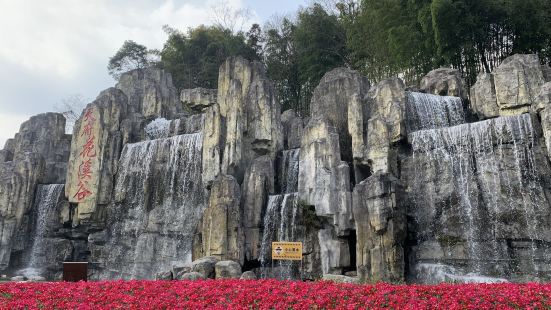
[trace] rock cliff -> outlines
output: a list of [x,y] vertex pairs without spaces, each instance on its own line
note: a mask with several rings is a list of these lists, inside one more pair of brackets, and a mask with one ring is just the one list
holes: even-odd
[[[399,77],[372,83],[358,72],[341,67],[327,72],[315,89],[310,104],[311,115],[298,115],[294,110],[282,111],[263,64],[233,56],[220,65],[218,89],[184,89],[178,94],[168,73],[156,67],[123,74],[117,86],[101,92],[84,110],[71,136],[64,134],[65,119],[54,112],[30,118],[0,152],[0,271],[35,279],[60,277],[61,261],[80,260],[91,262],[92,279],[131,278],[185,279],[266,277],[319,279],[343,278],[364,282],[527,281],[551,279],[547,266],[551,256],[551,103],[549,71],[535,55],[513,55],[491,73],[482,73],[469,91],[458,70],[439,68],[422,77],[417,91],[409,91]],[[272,260],[272,241],[302,242],[302,262]]]

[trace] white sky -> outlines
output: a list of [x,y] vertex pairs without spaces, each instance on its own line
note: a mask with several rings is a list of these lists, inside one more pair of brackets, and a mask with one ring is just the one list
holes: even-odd
[[[212,7],[219,4],[219,0],[19,0],[0,0],[0,150],[6,139],[13,137],[21,123],[33,115],[54,110],[54,106],[71,95],[80,94],[90,102],[99,92],[115,84],[106,69],[108,58],[114,54],[125,40],[133,40],[150,48],[161,48],[167,37],[161,26],[166,24],[182,30],[202,24],[212,24]],[[233,8],[249,8],[252,14],[251,21],[262,23],[275,14],[294,13],[306,0],[261,0],[225,0]]]

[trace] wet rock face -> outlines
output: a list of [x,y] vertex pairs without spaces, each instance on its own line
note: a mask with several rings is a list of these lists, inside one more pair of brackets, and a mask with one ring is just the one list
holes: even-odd
[[420,86],[420,90],[427,93],[443,96],[452,96],[459,97],[466,100],[468,96],[468,91],[464,84],[460,71],[456,69],[446,68],[440,68],[431,71],[421,79]]
[[32,117],[21,125],[20,130],[13,139],[8,140],[2,153],[4,154],[4,161],[0,162],[0,271],[9,267],[10,257],[14,252],[21,253],[26,247],[26,233],[31,231],[32,221],[32,203],[38,183],[59,183],[64,182],[70,142],[70,136],[65,134],[65,119],[62,114],[52,113],[46,113]]
[[267,78],[265,69],[260,62],[250,62],[240,57],[231,57],[220,67],[219,76],[217,104],[208,108],[205,117],[205,132],[203,156],[203,171],[206,184],[210,183],[218,173],[232,175],[241,183],[245,170],[254,158],[268,154],[275,159],[275,153],[281,149],[283,144],[282,130],[280,118],[280,106],[277,100],[272,82]]
[[[418,267],[428,263],[437,263],[457,268],[463,274],[492,275],[496,277],[520,280],[530,273],[541,279],[550,277],[540,266],[539,261],[548,259],[549,251],[546,245],[550,236],[550,204],[548,200],[550,185],[547,175],[549,171],[538,122],[527,113],[519,116],[503,117],[470,124],[465,124],[453,127],[414,133],[413,142],[414,155],[403,162],[403,175],[409,188],[408,229],[408,238],[415,241],[409,249],[412,275],[417,278],[424,269]],[[456,265],[457,260],[463,260],[464,264]],[[421,280],[426,281],[426,274]]]
[[23,251],[25,243],[15,244],[15,237],[19,229],[27,231],[29,226],[21,228],[22,223],[28,225],[29,221],[28,213],[31,208],[34,193],[41,174],[44,169],[44,160],[34,153],[30,153],[18,160],[0,164],[0,252],[0,270],[5,270],[9,265],[12,251]]

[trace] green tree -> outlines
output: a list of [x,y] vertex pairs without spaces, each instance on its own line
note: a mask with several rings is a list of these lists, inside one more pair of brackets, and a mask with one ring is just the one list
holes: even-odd
[[269,77],[274,81],[275,87],[283,110],[292,109],[299,113],[304,113],[306,106],[301,98],[302,92],[298,71],[297,56],[294,45],[293,36],[295,26],[287,17],[272,23],[264,34],[264,42],[265,42],[263,54]]
[[108,67],[108,73],[117,81],[122,73],[135,69],[142,69],[147,67],[154,62],[154,57],[158,52],[154,50],[149,50],[144,46],[137,43],[131,40],[126,40],[123,44],[121,48],[117,51],[115,55],[109,58]]
[[175,86],[180,89],[200,87],[217,88],[218,74],[219,68],[226,58],[231,56],[240,55],[250,60],[258,59],[255,49],[247,45],[245,37],[243,33],[234,34],[231,30],[218,27],[199,26],[184,33],[175,29],[165,26],[164,30],[168,33],[169,37],[165,44],[160,54],[162,67],[169,71],[172,75]]
[[346,45],[346,34],[345,29],[339,20],[337,16],[328,14],[320,4],[315,3],[314,5],[303,10],[299,11],[295,28],[293,32],[293,37],[294,47],[296,51],[299,76],[299,81],[301,85],[301,100],[307,105],[311,97],[313,91],[325,73],[334,68],[347,65],[348,61],[348,51]]
[[398,75],[404,77],[408,83],[413,83],[429,71],[440,66],[450,66],[461,70],[468,83],[473,84],[479,71],[491,71],[505,58],[515,53],[538,53],[543,62],[549,63],[551,59],[551,2],[546,0],[363,0],[353,14],[340,14],[347,32],[347,45],[350,51],[352,66],[376,81],[389,76]]

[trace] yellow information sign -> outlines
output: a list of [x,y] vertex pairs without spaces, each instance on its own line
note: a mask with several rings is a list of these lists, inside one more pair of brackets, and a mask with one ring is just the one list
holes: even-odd
[[272,242],[272,260],[302,260],[302,242]]

